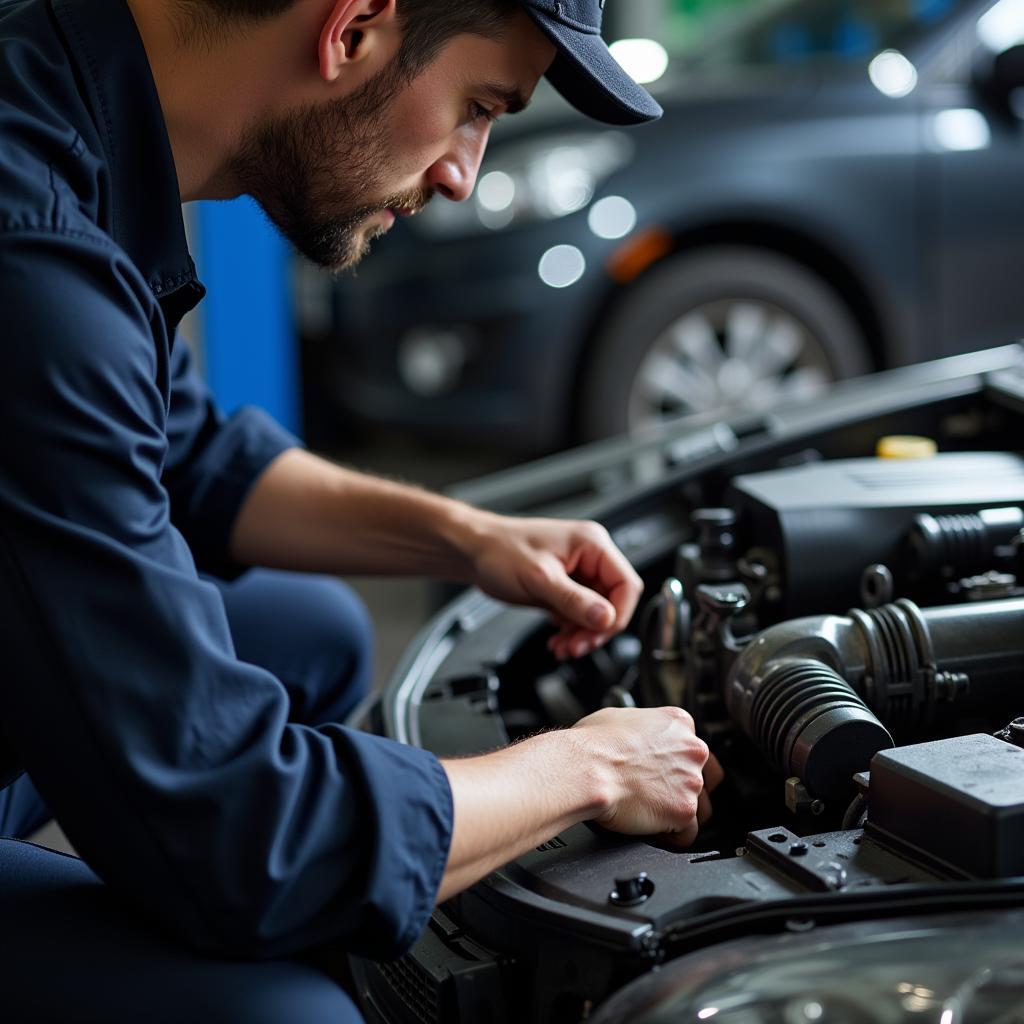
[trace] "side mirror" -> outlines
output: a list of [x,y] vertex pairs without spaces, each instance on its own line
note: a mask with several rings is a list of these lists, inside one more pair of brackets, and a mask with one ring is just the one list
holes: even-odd
[[1024,119],[1024,44],[1016,44],[996,54],[983,48],[976,58],[973,76],[973,85],[989,107],[1005,115]]

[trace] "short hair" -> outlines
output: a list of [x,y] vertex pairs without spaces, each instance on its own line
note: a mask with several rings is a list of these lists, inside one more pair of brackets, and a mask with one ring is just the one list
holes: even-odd
[[[403,32],[401,48],[397,58],[400,71],[407,77],[413,77],[423,70],[436,58],[447,42],[459,35],[468,34],[492,38],[500,37],[513,13],[520,5],[518,0],[396,0],[398,20]],[[283,14],[299,0],[177,0],[187,19],[184,36],[187,40],[206,37],[248,23],[267,20]]]

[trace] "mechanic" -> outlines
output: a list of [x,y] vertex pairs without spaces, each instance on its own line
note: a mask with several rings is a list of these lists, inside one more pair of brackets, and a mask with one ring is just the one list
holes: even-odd
[[[298,250],[327,268],[354,266],[376,235],[433,198],[461,201],[470,195],[494,118],[524,107],[542,73],[585,112],[618,124],[653,119],[659,107],[615,65],[599,36],[600,0],[0,0],[0,287],[4,356],[0,393],[0,619],[5,623],[0,705],[0,786],[0,910],[0,1016],[9,1021],[357,1021],[360,1015],[342,990],[303,958],[326,943],[371,957],[396,957],[415,942],[436,904],[577,821],[595,819],[611,829],[693,841],[718,770],[683,710],[608,710],[484,757],[450,761],[339,725],[366,690],[370,624],[354,596],[321,573],[425,574],[478,586],[499,599],[548,609],[556,625],[550,647],[558,658],[584,655],[628,624],[641,592],[639,577],[597,524],[506,518],[328,464],[254,409],[223,418],[195,373],[176,326],[204,295],[187,249],[180,202],[252,194]],[[54,814],[84,860],[20,842]]]

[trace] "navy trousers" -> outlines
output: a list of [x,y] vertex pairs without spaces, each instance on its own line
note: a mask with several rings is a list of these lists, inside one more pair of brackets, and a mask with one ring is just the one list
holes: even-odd
[[[22,841],[50,818],[49,811],[26,775],[0,793],[0,844],[0,1019],[16,1024],[140,1024],[358,1024],[362,1019],[344,990],[306,962],[243,963],[206,959],[179,945],[132,912],[81,861]],[[342,721],[368,691],[372,662],[372,629],[364,607],[347,587],[331,579],[259,570],[230,583],[220,583],[238,657],[271,670],[289,690],[293,720],[313,725]]]

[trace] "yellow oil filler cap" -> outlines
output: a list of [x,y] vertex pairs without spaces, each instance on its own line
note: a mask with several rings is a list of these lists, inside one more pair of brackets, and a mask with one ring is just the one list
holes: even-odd
[[876,448],[876,454],[879,458],[892,459],[923,459],[935,456],[938,451],[938,445],[933,439],[925,437],[908,435],[891,435],[881,438],[878,442]]

